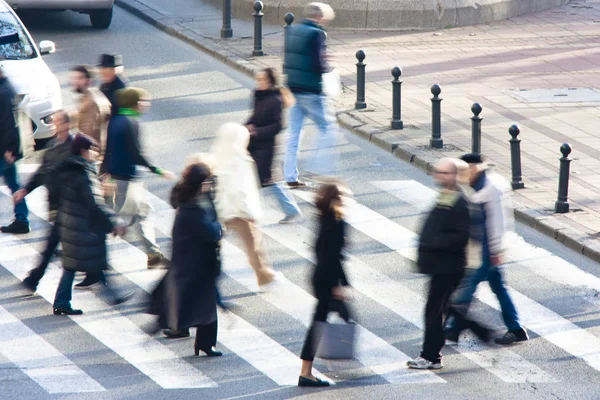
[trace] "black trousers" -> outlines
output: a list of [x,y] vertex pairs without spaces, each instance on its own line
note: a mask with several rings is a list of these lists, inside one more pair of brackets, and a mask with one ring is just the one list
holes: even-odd
[[39,265],[35,268],[29,272],[29,276],[32,282],[37,286],[37,285],[45,273],[46,270],[60,241],[59,228],[57,223],[54,223],[52,226],[49,237],[47,238],[46,247],[42,254],[42,258]]
[[315,313],[313,317],[313,322],[307,333],[301,355],[301,359],[307,361],[313,361],[321,338],[316,336],[315,323],[318,322],[325,322],[330,311],[337,312],[344,321],[348,322],[350,319],[350,314],[347,305],[341,300],[334,299],[330,296],[326,296],[325,298],[319,298]]
[[420,356],[432,362],[438,362],[442,356],[440,352],[445,343],[445,337],[444,330],[445,322],[450,310],[450,299],[452,294],[458,286],[464,274],[444,274],[434,275],[431,277],[427,303],[425,309],[425,332],[423,350]]
[[196,327],[195,348],[201,350],[205,352],[210,350],[214,346],[216,346],[217,342],[217,338],[218,322],[217,319],[214,323],[206,325],[200,325]]

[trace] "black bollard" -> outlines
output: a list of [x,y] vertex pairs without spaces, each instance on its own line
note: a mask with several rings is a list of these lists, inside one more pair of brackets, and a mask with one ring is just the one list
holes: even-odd
[[233,34],[231,23],[232,13],[232,9],[231,0],[223,0],[223,20],[221,32],[221,38],[232,38]]
[[355,109],[364,109],[368,107],[365,101],[365,70],[366,64],[362,63],[366,57],[366,56],[363,50],[359,50],[356,54],[356,57],[358,61],[356,65],[357,69],[357,96],[355,105]]
[[432,136],[430,140],[430,147],[435,148],[443,148],[443,141],[441,138],[441,106],[442,98],[438,96],[441,94],[441,87],[436,84],[431,87],[431,93],[435,97],[431,98],[432,106]]
[[520,133],[520,128],[516,125],[512,125],[509,129],[509,134],[513,137],[509,140],[510,144],[511,157],[512,175],[512,180],[511,184],[514,191],[525,187],[522,180],[521,159],[520,143],[520,139],[517,138]]
[[570,169],[570,163],[572,160],[568,157],[572,150],[571,146],[565,142],[560,148],[562,155],[560,159],[560,171],[559,175],[558,198],[555,204],[555,213],[569,213],[568,193],[568,189]]
[[393,90],[393,115],[391,123],[391,129],[403,129],[403,122],[401,119],[401,87],[402,81],[399,79],[402,73],[401,69],[398,67],[394,67],[391,72],[394,78],[392,82]]
[[255,1],[253,7],[255,12],[253,13],[254,19],[254,49],[252,55],[255,57],[264,55],[262,48],[262,17],[265,15],[262,13],[263,7],[263,3],[260,1]]
[[295,18],[293,13],[289,12],[285,14],[284,19],[286,25],[284,28],[284,54],[283,71],[285,75],[286,73],[286,65],[285,50],[287,47],[287,43],[289,32],[291,28]]
[[478,103],[474,103],[471,109],[474,115],[471,119],[472,121],[472,154],[481,154],[481,123],[482,119],[479,115],[482,111],[482,106]]

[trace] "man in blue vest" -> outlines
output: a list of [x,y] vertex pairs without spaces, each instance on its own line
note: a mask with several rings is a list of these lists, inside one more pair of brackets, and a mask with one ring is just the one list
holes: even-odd
[[[326,58],[326,33],[322,26],[333,19],[335,15],[330,6],[322,3],[309,3],[305,10],[305,21],[289,28],[285,46],[285,60],[284,72],[287,76],[287,85],[295,97],[296,102],[290,111],[288,132],[284,162],[284,174],[288,185],[292,188],[306,186],[298,178],[299,172],[297,167],[298,145],[304,120],[307,116],[314,121],[321,134],[319,150],[332,145],[335,133],[335,126],[328,117],[326,111],[326,98],[323,92],[322,75],[330,70]],[[331,163],[330,159],[321,156],[316,162],[321,165],[315,165],[317,172],[323,172],[327,170],[325,163]]]

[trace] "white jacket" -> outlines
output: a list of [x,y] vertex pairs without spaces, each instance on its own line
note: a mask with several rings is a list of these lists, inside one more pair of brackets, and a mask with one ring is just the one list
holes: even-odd
[[492,255],[500,255],[506,249],[507,243],[507,235],[511,235],[514,230],[514,215],[510,183],[505,178],[498,174],[488,170],[486,173],[486,181],[483,188],[471,195],[470,201],[477,204],[483,204],[486,216],[486,228],[489,250]]
[[244,126],[234,123],[229,123],[222,126],[219,130],[212,151],[215,165],[216,185],[215,206],[219,220],[225,222],[237,218],[248,220],[258,220],[261,216],[258,173],[254,162],[247,150],[249,139],[249,132]]

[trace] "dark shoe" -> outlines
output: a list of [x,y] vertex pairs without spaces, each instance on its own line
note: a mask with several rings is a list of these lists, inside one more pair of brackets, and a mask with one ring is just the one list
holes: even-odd
[[519,342],[527,341],[529,338],[527,332],[523,329],[515,331],[510,331],[506,332],[503,336],[496,338],[494,341],[496,344],[507,345]]
[[[208,357],[219,357],[223,355],[223,353],[219,351],[214,350],[214,347],[208,350],[202,350],[206,355]],[[199,356],[200,349],[196,348],[194,350],[196,356]]]
[[178,330],[166,329],[164,331],[163,329],[163,334],[168,338],[170,339],[185,338],[190,336],[190,332],[189,329]]
[[149,253],[147,257],[147,268],[151,268],[159,264],[163,261],[163,254],[159,252],[155,252],[157,253]]
[[298,382],[298,386],[301,387],[326,387],[330,386],[330,382],[324,381],[318,378],[315,378],[315,380],[310,379],[302,376],[300,376]]
[[485,343],[487,343],[491,342],[492,338],[493,331],[494,330],[483,327],[474,330],[474,332],[479,339],[480,340]]
[[22,286],[33,294],[34,293],[36,292],[37,286],[37,282],[33,282],[35,281],[30,277],[26,277],[22,282]]
[[130,300],[134,296],[134,292],[130,292],[126,294],[116,298],[112,300],[112,305],[114,305],[114,306],[122,304]]
[[53,310],[54,315],[82,315],[84,311],[80,310],[71,308],[72,307],[66,308],[56,308],[56,306]]
[[9,225],[0,227],[0,231],[3,233],[20,234],[26,234],[30,232],[30,227],[28,222],[19,221],[15,220]]
[[289,187],[292,189],[299,188],[303,188],[307,186],[306,183],[305,183],[301,181],[296,181],[294,182],[287,182],[288,187]]
[[445,337],[447,341],[449,341],[457,343],[459,342],[459,336],[460,336],[459,332],[455,331],[446,331],[445,333]]
[[99,282],[100,282],[100,278],[98,276],[94,275],[86,275],[86,276],[83,281],[82,281],[74,286],[75,289],[88,289],[93,285]]

